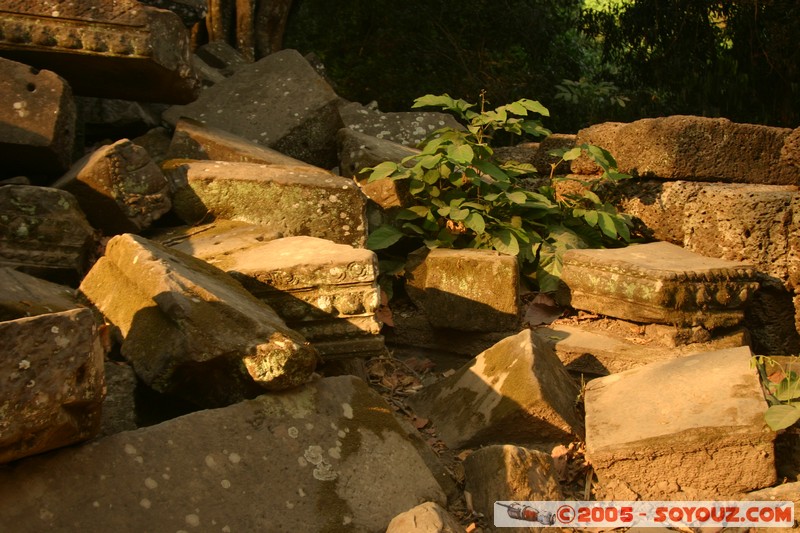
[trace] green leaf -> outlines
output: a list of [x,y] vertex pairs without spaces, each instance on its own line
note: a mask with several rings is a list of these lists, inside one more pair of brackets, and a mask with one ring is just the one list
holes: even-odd
[[526,194],[522,191],[516,191],[510,192],[505,193],[507,198],[512,202],[518,204],[524,204],[528,199]]
[[471,164],[474,158],[474,153],[472,148],[469,145],[466,144],[462,145],[452,145],[447,148],[447,157],[454,162],[461,164],[467,165]]
[[582,153],[582,149],[579,147],[575,147],[563,153],[562,158],[566,161],[570,161],[578,158]]
[[532,100],[528,99],[522,99],[517,102],[528,110],[546,117],[550,117],[549,110],[537,101]]
[[498,251],[505,254],[515,256],[519,254],[519,244],[513,233],[507,229],[502,229],[493,236],[492,241],[493,247]]
[[372,232],[369,236],[366,243],[367,248],[371,250],[379,250],[387,248],[401,239],[404,235],[400,230],[390,225],[382,225]]
[[449,218],[454,221],[461,221],[465,220],[470,213],[469,209],[464,209],[450,208]]
[[[597,226],[598,222],[598,212],[594,210],[587,210],[582,215],[584,219],[589,225],[593,227]],[[577,211],[579,210],[574,210]]]
[[794,379],[791,379],[792,376],[783,379],[778,385],[775,395],[777,399],[784,402],[793,400],[800,397],[800,383],[795,374]]
[[604,234],[611,238],[617,238],[617,233],[616,226],[614,223],[612,216],[605,212],[598,212],[599,218],[598,223],[601,230]]
[[613,216],[613,220],[616,227],[617,232],[624,242],[630,242],[631,239],[630,230],[628,226],[627,219],[621,215]]
[[402,225],[402,229],[406,229],[418,235],[424,235],[424,231],[418,226],[409,222],[407,222]]
[[768,426],[775,431],[787,428],[800,420],[800,406],[794,405],[781,404],[779,405],[773,405],[768,408],[765,413],[765,420]]
[[431,169],[438,165],[441,162],[442,156],[441,154],[430,154],[425,156],[419,161],[419,165],[423,168],[427,169]]
[[504,182],[509,182],[510,180],[509,176],[500,168],[489,162],[484,160],[476,160],[471,163],[475,168],[499,181]]
[[464,225],[478,234],[481,234],[485,232],[485,221],[483,217],[479,213],[471,212],[464,220]]
[[602,205],[603,203],[596,193],[593,193],[595,192],[589,190],[585,190],[583,193],[583,197],[589,200],[596,205]]
[[380,164],[373,168],[368,180],[369,183],[376,181],[380,179],[384,179],[392,174],[398,170],[399,168],[398,164],[390,161],[387,161]]

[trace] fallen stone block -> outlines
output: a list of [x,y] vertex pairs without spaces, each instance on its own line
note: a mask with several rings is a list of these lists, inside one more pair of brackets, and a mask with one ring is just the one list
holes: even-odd
[[502,331],[515,329],[519,323],[519,269],[516,257],[489,250],[467,249],[460,250],[424,248],[409,255],[409,260],[406,266],[406,291],[411,299],[424,313],[433,327],[470,331]]
[[151,160],[147,151],[125,138],[112,144],[101,147],[79,161],[52,186],[68,191],[74,195],[92,225],[102,230],[104,234],[137,233],[147,228],[171,208],[171,195],[169,184],[158,166]]
[[45,314],[66,311],[81,307],[77,302],[75,292],[72,288],[46,281],[7,267],[0,267],[0,321],[11,320]]
[[[574,147],[576,143],[576,136],[572,134],[562,134],[554,133],[538,142],[528,142],[509,147],[499,147],[495,149],[495,155],[501,162],[513,161],[530,164],[536,168],[537,173],[543,177],[550,177],[552,166],[560,163],[561,157],[549,155],[552,150],[568,150]],[[562,162],[556,169],[556,175],[569,174],[569,164]]]
[[384,531],[393,517],[425,500],[445,505],[445,495],[392,414],[390,406],[361,380],[351,377],[326,378],[277,396],[268,394],[221,409],[200,411],[154,426],[111,436],[95,443],[20,462],[0,471],[0,520],[20,531],[57,530],[109,531],[191,530],[254,531],[348,531],[367,532]]
[[133,366],[138,376],[155,391],[173,394],[201,406],[212,407],[226,405],[256,396],[266,390],[281,390],[297,386],[305,382],[314,370],[317,354],[300,335],[288,328],[272,309],[246,291],[240,284],[222,271],[200,260],[131,234],[124,234],[109,240],[105,255],[92,267],[78,289],[104,316],[122,342],[121,353]]
[[102,414],[98,437],[103,437],[126,431],[135,430],[138,426],[136,421],[137,411],[135,393],[138,381],[132,367],[125,363],[106,361],[104,365],[105,374],[106,394],[102,407]]
[[[792,130],[759,125],[734,123],[727,119],[677,115],[666,117],[641,119],[631,123],[603,123],[578,131],[576,145],[587,143],[601,146],[613,154],[621,171],[645,178],[698,181],[788,185],[796,185],[800,180],[800,168],[789,164],[781,155],[784,144]],[[584,156],[572,162],[572,172],[578,174],[593,174],[600,168]]]
[[211,127],[190,119],[183,118],[177,122],[167,156],[168,159],[214,160],[216,161],[243,162],[271,165],[306,166],[303,162],[277,151],[258,144],[220,129]]
[[332,168],[336,163],[335,133],[343,126],[335,107],[339,99],[332,89],[296,50],[282,50],[251,64],[238,68],[231,77],[206,89],[195,102],[185,106],[175,106],[164,113],[164,119],[174,126],[181,117],[190,118],[271,148],[308,163],[324,168]]
[[54,3],[30,2],[26,0],[7,0],[0,15],[0,49],[5,57],[54,71],[67,80],[77,94],[140,101],[156,101],[170,103],[183,103],[194,100],[199,85],[191,70],[189,36],[179,17],[171,12],[142,5],[134,0],[116,0],[110,4],[61,1]]
[[171,135],[164,127],[156,127],[130,140],[135,144],[145,149],[150,157],[150,159],[160,167],[167,158],[167,154],[171,141]]
[[464,529],[453,516],[448,513],[446,509],[433,502],[426,502],[398,515],[392,519],[387,528],[385,533],[463,533]]
[[[70,86],[52,71],[38,69],[0,57],[0,100],[6,103],[0,110],[0,157],[4,161],[0,175],[10,177],[16,174],[43,174],[55,177],[68,168],[72,162],[76,125],[76,108]],[[0,12],[0,29],[3,16]]]
[[717,499],[769,486],[776,481],[774,446],[775,433],[767,428],[764,419],[766,405],[757,371],[750,366],[751,353],[747,346],[698,354],[642,367],[589,382],[585,391],[587,459],[591,462],[599,477],[601,497],[605,499]]
[[203,22],[208,13],[208,0],[139,0],[140,3],[172,11],[180,17],[185,27],[190,28],[199,22]]
[[[564,499],[557,479],[554,473],[554,465],[551,456],[543,452],[510,445],[493,445],[478,449],[469,455],[463,463],[466,482],[464,491],[470,495],[473,509],[491,520],[496,512],[495,501],[558,501]],[[510,528],[509,531],[518,532],[542,531],[541,527],[536,528]]]
[[363,248],[366,239],[365,199],[356,185],[351,181],[323,170],[305,166],[259,165],[252,163],[242,163],[196,161],[192,162],[176,162],[166,170],[173,188],[173,209],[180,218],[191,225],[213,217],[236,220],[264,226],[286,237],[304,235],[327,239],[337,243]]
[[95,230],[89,225],[76,200],[70,193],[52,188],[23,185],[7,185],[0,188],[0,265],[28,271],[49,279],[58,278],[74,279],[86,269],[90,252],[95,244]]
[[[76,308],[71,310],[0,322],[0,344],[3,348],[3,356],[0,360],[0,464],[88,439],[96,435],[99,429],[104,392],[103,358],[105,354],[100,341],[93,314],[88,308]],[[15,499],[7,495],[4,500],[9,503]]]
[[449,377],[424,388],[409,399],[409,403],[419,416],[431,419],[442,441],[450,448],[470,447],[494,443],[533,444],[547,445],[552,443],[569,441],[582,433],[582,423],[575,410],[578,388],[552,350],[529,330],[525,330],[516,335],[507,338],[480,354]]
[[708,329],[738,325],[744,317],[744,308],[759,286],[755,271],[750,264],[705,257],[664,241],[615,249],[591,250],[569,250],[564,255],[562,280],[568,302],[572,307],[636,322],[654,322],[687,326],[702,326]]
[[239,67],[245,66],[251,63],[233,47],[223,41],[213,41],[199,46],[195,52],[198,57],[211,67],[217,69],[223,76],[228,77],[234,74]]

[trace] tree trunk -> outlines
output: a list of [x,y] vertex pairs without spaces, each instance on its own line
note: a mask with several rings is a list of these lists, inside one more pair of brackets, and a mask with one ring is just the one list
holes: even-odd
[[256,18],[257,23],[255,36],[256,42],[256,49],[258,57],[263,57],[283,49],[283,39],[289,14],[292,4],[292,0],[259,0]]

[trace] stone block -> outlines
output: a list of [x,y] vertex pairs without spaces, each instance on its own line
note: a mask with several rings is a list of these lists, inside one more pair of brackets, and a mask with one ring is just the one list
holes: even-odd
[[386,533],[463,533],[464,529],[455,518],[439,505],[433,502],[426,502],[400,514],[393,518],[386,529]]
[[172,12],[142,5],[134,0],[75,2],[64,0],[46,3],[23,0],[7,0],[0,15],[0,51],[7,58],[54,71],[68,81],[77,94],[137,101],[153,101],[171,103],[184,103],[194,100],[199,85],[191,69],[189,36],[179,17]]
[[304,235],[325,239],[362,248],[366,241],[365,198],[352,181],[322,170],[306,166],[262,165],[251,163],[239,163],[195,161],[191,162],[175,162],[167,171],[167,177],[172,182],[174,212],[190,225],[209,218],[222,218],[262,225],[286,237]]
[[95,243],[95,230],[89,225],[76,200],[70,193],[58,189],[25,185],[7,185],[0,188],[0,265],[29,271],[47,278],[75,278],[86,270],[89,254]]
[[167,154],[171,141],[171,135],[164,127],[156,127],[143,134],[131,139],[133,143],[145,149],[153,162],[160,166],[167,158]]
[[[0,176],[10,177],[16,174],[57,176],[69,167],[72,161],[76,127],[76,107],[70,86],[60,77],[48,70],[38,70],[27,65],[0,57],[0,100],[6,103],[0,110],[0,157],[3,161],[3,167],[0,171]],[[3,16],[0,12],[0,29]]]
[[[101,407],[105,393],[103,365],[104,352],[92,312],[84,307],[71,310],[0,322],[0,345],[3,349],[0,365],[0,464],[88,439],[96,435],[100,425]],[[5,500],[10,503],[14,498],[7,496]]]
[[248,60],[234,48],[224,41],[213,41],[199,46],[195,52],[198,57],[211,67],[217,69],[224,77],[229,77],[240,67],[250,64]]
[[470,331],[503,331],[515,329],[519,322],[519,269],[516,257],[505,255],[489,250],[465,249],[461,250],[441,249],[429,250],[425,248],[411,254],[406,267],[406,291],[416,306],[422,309],[433,327]]
[[750,366],[751,353],[747,346],[698,354],[649,365],[589,382],[585,391],[587,459],[592,463],[600,481],[601,497],[605,499],[678,499],[717,499],[773,485],[776,479],[773,443],[776,434],[766,427],[764,420],[766,405],[757,371]]
[[666,242],[657,242],[616,249],[590,250],[569,250],[564,255],[562,278],[571,307],[637,322],[654,322],[687,326],[702,326],[708,329],[737,325],[744,317],[744,307],[758,287],[755,269],[749,264],[702,256]]
[[171,208],[171,193],[169,185],[161,170],[150,158],[146,150],[127,139],[122,139],[112,144],[106,145],[87,155],[79,161],[52,186],[68,191],[74,195],[91,224],[107,235],[126,233],[137,233],[147,228]]
[[175,106],[164,113],[164,119],[174,126],[180,118],[190,118],[239,136],[261,145],[269,147],[310,164],[331,169],[336,163],[335,134],[342,126],[336,107],[339,98],[332,89],[296,50],[282,50],[251,64],[238,68],[231,77],[206,89],[195,102],[185,106]]
[[[574,147],[576,136],[572,134],[562,134],[554,133],[538,142],[528,142],[509,147],[495,147],[495,155],[501,162],[514,161],[533,165],[540,176],[547,177],[551,174],[552,165],[560,163],[560,158],[548,154],[554,150],[568,150]],[[561,162],[556,169],[556,175],[569,174],[569,162]]]
[[270,165],[305,166],[303,162],[277,151],[214,127],[208,126],[194,120],[183,118],[176,124],[175,129],[167,156],[168,159],[212,160],[219,161],[256,163]]
[[77,302],[73,288],[46,281],[7,267],[0,267],[0,321],[11,320],[44,314],[61,312],[81,307]]
[[198,22],[203,22],[208,13],[208,0],[139,0],[139,3],[168,10],[173,12],[179,16],[186,27],[190,28]]
[[[466,481],[465,492],[470,493],[473,509],[490,519],[495,515],[495,501],[558,501],[564,499],[558,480],[554,473],[554,465],[551,456],[544,452],[511,445],[493,445],[478,449],[468,456],[463,463]],[[536,528],[510,528],[510,532],[520,532],[542,531],[542,527]]]
[[106,361],[104,365],[106,389],[106,396],[103,403],[99,437],[103,437],[126,431],[137,429],[136,417],[137,413],[135,393],[138,381],[135,372],[131,366],[125,363]]
[[431,419],[442,441],[450,448],[471,447],[496,443],[549,445],[555,442],[569,441],[582,433],[582,423],[575,410],[578,388],[552,350],[529,330],[525,330],[505,339],[477,356],[450,376],[423,389],[409,398],[409,403],[419,416]]
[[[575,144],[589,143],[601,146],[613,154],[621,171],[641,177],[674,180],[789,185],[800,184],[800,168],[788,163],[781,155],[784,144],[792,130],[759,125],[734,123],[727,119],[677,115],[665,117],[641,119],[631,123],[603,123],[578,131]],[[586,157],[573,161],[572,171],[577,174],[592,174],[599,168]]]
[[352,129],[357,132],[394,142],[409,147],[416,147],[430,134],[445,127],[461,130],[465,128],[454,118],[447,113],[417,111],[384,113],[373,107],[367,106],[354,102],[350,102],[339,107],[339,112],[345,127]]
[[84,278],[79,290],[104,316],[122,342],[121,353],[133,366],[138,376],[155,391],[173,394],[201,406],[212,407],[226,405],[256,396],[266,390],[281,390],[298,386],[307,380],[315,367],[317,354],[300,335],[288,328],[272,309],[249,293],[237,282],[222,271],[200,260],[131,234],[124,234],[109,240],[105,253]]
[[445,495],[384,400],[356,377],[325,378],[279,395],[268,394],[221,409],[200,411],[147,428],[113,435],[95,443],[27,460],[0,471],[0,523],[13,524],[17,531],[63,530],[104,531],[220,530],[225,531],[346,531],[367,532],[384,531],[393,517],[425,500],[445,505]]

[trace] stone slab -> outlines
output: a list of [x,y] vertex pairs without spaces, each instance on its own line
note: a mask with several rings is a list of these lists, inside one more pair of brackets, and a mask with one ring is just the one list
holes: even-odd
[[519,323],[519,269],[516,257],[489,250],[467,249],[460,250],[424,248],[410,254],[406,267],[406,292],[415,304],[422,309],[433,327],[470,331],[503,331],[515,329]]
[[201,411],[151,427],[114,435],[98,442],[25,461],[0,471],[0,523],[14,524],[17,531],[65,530],[78,531],[297,531],[310,532],[341,531],[368,532],[384,531],[393,517],[425,500],[444,505],[446,497],[409,438],[393,416],[390,406],[364,383],[353,377],[326,378],[287,393],[269,394],[222,409]]
[[[780,154],[792,129],[731,122],[727,119],[677,115],[666,117],[642,119],[631,123],[603,123],[578,131],[575,144],[589,143],[601,146],[613,154],[621,171],[645,178],[698,181],[788,185],[800,185],[800,167],[789,164]],[[598,166],[583,156],[572,163],[572,172],[578,174],[591,174],[597,172]]]
[[450,448],[459,448],[490,444],[519,444],[567,442],[582,433],[582,423],[575,410],[578,388],[552,350],[529,330],[525,330],[516,335],[506,338],[474,358],[453,374],[409,397],[409,403],[418,415],[430,419],[442,441]]
[[34,175],[42,173],[48,176],[56,176],[68,168],[72,162],[75,139],[77,111],[70,86],[60,77],[48,70],[38,70],[27,65],[0,57],[0,101],[6,102],[0,109],[0,155],[3,161],[3,167],[0,171],[1,176],[10,177],[16,174]]
[[297,386],[305,382],[313,371],[317,360],[316,351],[298,334],[288,328],[272,309],[249,293],[232,278],[220,270],[200,260],[134,235],[125,234],[110,239],[104,256],[97,262],[84,279],[79,290],[104,316],[122,342],[121,354],[131,362],[138,376],[155,391],[173,394],[201,406],[211,407],[225,405],[256,396],[266,390],[281,390]]
[[[0,322],[0,400],[0,464],[88,439],[96,435],[100,428],[101,407],[105,393],[103,364],[104,354],[94,317],[90,309],[78,308],[71,310]],[[2,498],[8,502],[15,501],[11,496]]]
[[603,498],[619,499],[630,491],[643,499],[709,499],[722,497],[770,486],[776,481],[775,461],[773,445],[776,434],[767,428],[764,419],[766,406],[757,372],[750,365],[751,352],[747,346],[698,354],[642,367],[590,381],[585,391],[587,457],[592,463],[605,491]]
[[562,279],[569,305],[576,308],[637,322],[654,322],[687,326],[701,325],[708,329],[737,325],[744,318],[744,307],[758,288],[756,273],[751,264],[705,257],[664,241],[617,249],[595,250],[569,250],[564,255]]
[[104,365],[106,388],[106,396],[103,403],[100,429],[98,437],[103,437],[114,434],[137,429],[136,387],[138,382],[135,372],[129,364],[120,362],[106,361]]
[[448,513],[446,509],[435,503],[431,502],[426,502],[396,516],[389,524],[385,533],[462,533],[464,529],[453,516]]
[[70,193],[52,188],[23,185],[7,185],[0,188],[0,266],[23,269],[48,278],[66,277],[72,279],[86,270],[90,251],[95,243],[95,230],[89,225],[76,200]]
[[269,147],[310,164],[331,169],[336,163],[335,133],[343,126],[336,110],[338,97],[330,86],[323,80],[297,51],[287,49],[270,55],[254,63],[238,68],[232,76],[206,89],[195,102],[185,106],[175,106],[164,113],[164,119],[174,126],[180,118],[187,117],[234,134],[261,145]]
[[91,224],[108,236],[123,233],[137,233],[149,227],[152,223],[171,209],[171,193],[169,185],[161,170],[151,159],[146,150],[127,139],[122,139],[109,145],[105,145],[82,158],[52,186],[68,191],[74,195]]
[[167,171],[173,190],[173,209],[184,222],[192,224],[212,218],[231,219],[265,226],[285,237],[303,235],[321,238],[357,247],[363,247],[366,241],[365,199],[356,185],[351,181],[323,170],[305,166],[264,165],[249,163],[195,161],[191,162],[176,162]]
[[76,94],[140,101],[156,101],[170,103],[184,103],[194,100],[199,84],[191,69],[189,36],[179,17],[171,12],[142,5],[134,0],[116,0],[110,3],[100,0],[83,0],[79,2],[60,0],[44,3],[25,0],[7,0],[0,14],[0,53],[7,58],[54,71],[69,81]]
[[11,320],[44,314],[61,312],[81,307],[77,301],[74,289],[66,286],[49,282],[7,267],[0,267],[0,321]]

